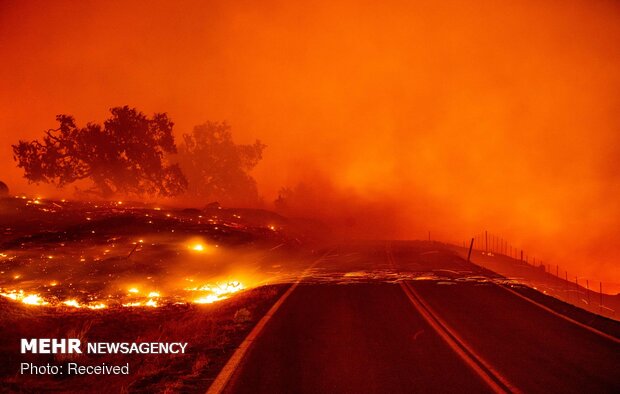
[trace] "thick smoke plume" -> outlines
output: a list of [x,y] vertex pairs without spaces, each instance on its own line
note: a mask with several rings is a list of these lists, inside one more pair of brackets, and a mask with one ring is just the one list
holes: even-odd
[[251,143],[258,138],[269,146],[253,173],[265,205],[269,206],[283,187],[304,192],[287,208],[299,215],[316,216],[350,229],[351,234],[372,237],[426,238],[429,229],[434,239],[459,242],[487,228],[541,259],[565,267],[570,274],[620,284],[617,257],[620,253],[620,133],[620,74],[620,7],[612,1],[524,1],[520,3],[372,1],[303,3],[299,2],[169,2],[124,4],[59,1],[53,3],[0,3],[1,90],[0,95],[2,178],[16,191],[59,195],[66,192],[26,185],[10,156],[10,143],[35,138],[53,122],[55,114],[70,113],[83,121],[103,119],[110,107],[127,104],[151,113],[167,112],[176,124],[177,138],[208,120],[228,122],[238,143]]

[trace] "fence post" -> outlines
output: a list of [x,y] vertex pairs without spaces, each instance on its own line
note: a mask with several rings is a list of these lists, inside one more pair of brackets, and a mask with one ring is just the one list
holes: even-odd
[[485,253],[489,254],[488,253],[488,233],[486,229],[485,231]]
[[566,279],[564,279],[564,280],[566,284],[566,298],[570,303],[570,283],[568,280],[568,271],[564,271],[566,274]]
[[602,316],[603,308],[603,299],[602,286],[602,282],[600,282],[600,313]]

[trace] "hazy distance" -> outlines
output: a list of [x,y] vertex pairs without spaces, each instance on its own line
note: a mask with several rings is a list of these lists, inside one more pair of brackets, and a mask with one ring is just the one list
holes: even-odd
[[[423,2],[373,1],[296,3],[280,1],[202,2],[30,2],[0,1],[0,144],[1,178],[14,192],[71,197],[73,187],[58,191],[54,187],[28,185],[13,162],[10,143],[40,137],[43,131],[55,126],[55,114],[71,113],[80,124],[103,120],[111,107],[128,104],[148,113],[167,112],[174,122],[177,137],[208,120],[229,122],[238,143],[265,142],[264,158],[253,172],[265,207],[269,208],[283,186],[304,191],[293,213],[339,223],[353,235],[372,237],[426,238],[428,229],[439,240],[459,241],[487,229],[501,235],[539,259],[565,268],[573,276],[620,284],[620,117],[620,45],[620,5],[611,1],[533,1],[499,5],[494,2]],[[187,195],[175,201],[179,204],[204,206]]]

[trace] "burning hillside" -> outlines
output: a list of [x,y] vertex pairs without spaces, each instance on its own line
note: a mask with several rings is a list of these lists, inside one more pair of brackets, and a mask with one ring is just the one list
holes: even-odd
[[[74,309],[93,309],[133,307],[157,307],[170,304],[211,303],[223,300],[240,291],[276,279],[282,273],[282,265],[273,263],[289,241],[281,230],[284,223],[283,219],[259,213],[213,207],[203,210],[189,209],[181,210],[121,202],[88,202],[58,201],[18,196],[3,200],[0,213],[4,224],[0,246],[0,295],[8,299],[30,305]],[[269,266],[264,266],[264,256],[270,253]],[[244,219],[244,212],[252,218]]]

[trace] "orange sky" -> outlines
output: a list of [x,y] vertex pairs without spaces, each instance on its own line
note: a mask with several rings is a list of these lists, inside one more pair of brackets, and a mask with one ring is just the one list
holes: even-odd
[[15,191],[35,193],[37,189],[26,185],[12,159],[10,144],[22,139],[40,137],[42,130],[53,126],[56,113],[73,113],[79,123],[103,120],[109,107],[128,104],[148,113],[166,111],[175,122],[178,135],[207,120],[228,120],[239,143],[259,138],[268,145],[263,161],[254,173],[266,202],[272,201],[280,187],[304,181],[313,187],[306,214],[352,221],[352,231],[421,239],[429,228],[439,238],[458,241],[485,228],[502,234],[546,261],[569,268],[569,274],[620,284],[620,75],[620,6],[612,1],[567,1],[477,2],[447,2],[441,9],[432,1],[414,4],[410,1],[298,2],[279,1],[115,2],[0,2],[0,160],[3,180]]

